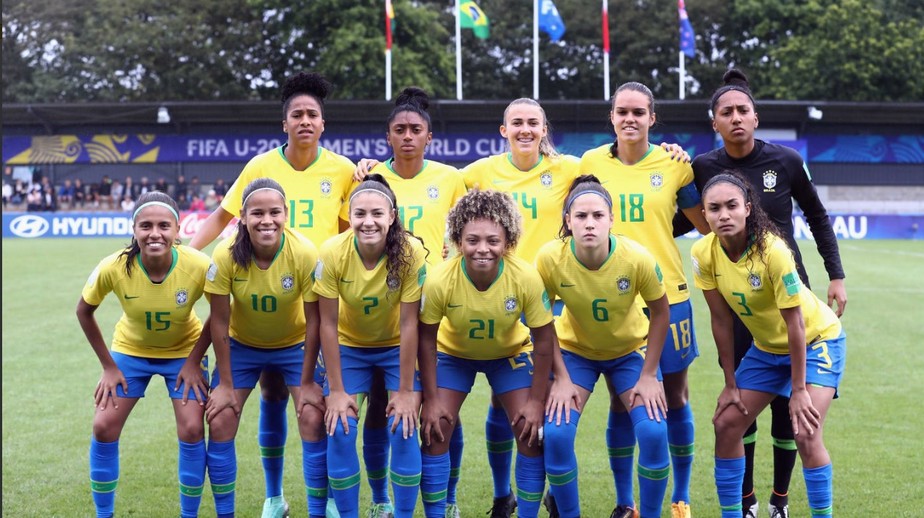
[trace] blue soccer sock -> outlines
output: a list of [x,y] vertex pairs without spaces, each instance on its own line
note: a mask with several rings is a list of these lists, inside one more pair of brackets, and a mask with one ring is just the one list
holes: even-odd
[[305,483],[309,517],[321,517],[325,515],[328,493],[327,462],[327,436],[316,442],[302,440],[302,454],[303,474]]
[[554,423],[544,423],[544,435],[543,450],[546,472],[550,487],[549,491],[553,494],[560,516],[567,518],[581,516],[578,486],[578,470],[577,461],[574,449],[578,423],[581,414],[575,410],[571,410],[569,425],[564,420],[558,425]]
[[379,428],[363,427],[363,457],[369,485],[371,489],[373,503],[385,504],[390,502],[388,490],[388,480],[389,444],[390,426]]
[[833,515],[833,467],[831,463],[815,468],[803,468],[803,472],[808,500],[812,518],[825,518]]
[[455,504],[457,500],[456,490],[461,476],[461,468],[464,445],[464,437],[463,428],[461,421],[457,421],[450,442],[449,454],[450,462],[450,469],[449,480],[446,499],[446,504]]
[[[393,454],[390,469],[390,475],[394,497],[394,512],[395,518],[412,518],[416,505],[420,488],[422,467],[421,453],[416,428],[413,434],[406,439],[403,436],[403,424],[399,423],[394,433],[390,433],[390,443]],[[396,417],[392,416],[388,420],[387,430],[391,430]]]
[[614,412],[610,410],[606,432],[606,441],[609,458],[610,467],[613,473],[616,493],[616,505],[634,506],[633,474],[636,439],[632,420],[628,412]]
[[284,454],[287,437],[287,418],[286,409],[288,401],[268,401],[261,399],[258,429],[258,439],[265,480],[265,494],[266,498],[282,495],[282,489],[284,466]]
[[119,475],[119,440],[107,443],[98,442],[95,438],[91,438],[89,454],[89,476],[92,495],[98,518],[104,518],[112,516],[114,512],[115,491],[118,483]]
[[691,407],[689,403],[678,409],[669,409],[667,415],[667,429],[671,461],[673,469],[673,485],[672,502],[690,502],[690,483],[692,472],[692,465],[694,457],[694,443],[695,425]]
[[714,476],[722,518],[738,518],[742,517],[741,491],[745,468],[745,458],[742,456],[734,458],[715,458]]
[[503,408],[496,408],[489,405],[485,427],[488,461],[492,473],[494,488],[494,497],[498,498],[510,495],[511,487],[511,476],[510,478],[513,451],[515,446],[515,438],[506,413]]
[[521,518],[537,518],[545,484],[545,477],[544,460],[542,456],[531,457],[518,453],[515,467],[517,507],[517,516]]
[[420,489],[426,518],[445,518],[446,494],[450,470],[450,456],[448,452],[440,455],[422,454],[422,471]]
[[181,518],[197,518],[205,480],[206,460],[206,447],[204,439],[193,443],[179,441],[178,475],[179,481]]
[[349,435],[344,432],[342,424],[338,419],[334,435],[328,438],[328,476],[333,495],[342,518],[359,518],[359,495],[360,471],[359,460],[356,448],[356,437],[358,433],[358,419],[348,416]]
[[662,506],[670,472],[670,460],[668,448],[667,426],[663,417],[661,421],[649,419],[646,408],[642,406],[637,406],[630,412],[639,446],[638,470],[639,492],[639,509],[641,517],[660,517]]
[[211,488],[214,496],[216,512],[219,516],[228,515],[233,516],[235,509],[235,489],[237,470],[237,465],[234,439],[223,442],[214,441],[210,439],[207,446],[207,465]]

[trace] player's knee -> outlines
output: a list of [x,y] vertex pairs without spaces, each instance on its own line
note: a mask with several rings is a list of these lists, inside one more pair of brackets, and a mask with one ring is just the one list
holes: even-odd
[[667,441],[668,443],[666,420],[658,421],[646,418],[639,420],[634,424],[634,429],[640,450],[651,451],[667,450]]
[[573,454],[577,428],[576,424],[572,422],[567,424],[563,421],[558,425],[554,423],[545,423],[544,428],[544,440],[543,445],[544,453],[547,459],[558,459],[565,458]]

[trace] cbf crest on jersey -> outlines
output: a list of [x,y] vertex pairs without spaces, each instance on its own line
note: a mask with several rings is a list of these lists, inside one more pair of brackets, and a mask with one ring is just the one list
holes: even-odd
[[540,182],[543,187],[548,188],[552,186],[553,181],[553,177],[551,171],[544,171],[540,176]]
[[616,284],[618,290],[620,295],[628,293],[631,287],[631,282],[628,276],[622,275],[617,279]]
[[281,286],[284,291],[287,292],[291,291],[295,286],[294,274],[289,273],[284,273],[281,278]]
[[760,277],[754,273],[750,273],[748,276],[748,282],[753,290],[758,290],[762,288],[762,283]]
[[438,199],[439,197],[439,189],[436,185],[431,185],[427,187],[427,195],[430,200],[434,201]]
[[650,174],[650,186],[653,191],[659,191],[663,185],[664,181],[664,176],[659,170],[658,172],[654,172]]
[[519,305],[517,297],[513,295],[510,295],[505,298],[504,303],[504,308],[507,313],[519,312]]
[[189,302],[189,297],[188,290],[184,288],[181,288],[175,292],[175,300],[178,307],[184,306]]
[[764,187],[766,192],[775,192],[775,187],[777,184],[777,173],[773,170],[768,170],[763,173],[762,179]]
[[323,196],[329,196],[332,190],[332,180],[329,178],[322,178],[320,182],[320,191]]

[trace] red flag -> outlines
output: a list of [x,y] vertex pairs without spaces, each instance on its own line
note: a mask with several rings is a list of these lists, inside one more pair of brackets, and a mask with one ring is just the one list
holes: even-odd
[[603,50],[606,54],[610,52],[610,41],[608,21],[608,5],[607,7],[608,0],[602,0],[602,24],[603,46]]
[[391,50],[392,46],[393,28],[394,13],[392,4],[391,0],[385,0],[385,21],[386,43],[386,50]]

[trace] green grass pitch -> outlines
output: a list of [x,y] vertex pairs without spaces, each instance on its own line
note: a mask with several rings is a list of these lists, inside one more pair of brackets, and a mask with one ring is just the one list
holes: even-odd
[[[100,368],[73,315],[84,281],[99,259],[123,245],[125,239],[4,240],[2,244],[2,515],[12,517],[88,517],[94,514],[88,483],[88,448],[93,408],[92,395]],[[922,500],[920,467],[924,462],[924,415],[919,397],[924,391],[924,354],[920,353],[924,295],[924,243],[917,241],[841,241],[849,299],[844,321],[849,352],[839,400],[833,404],[824,431],[834,464],[836,513],[841,516],[919,516]],[[160,380],[156,380],[129,420],[121,438],[121,473],[116,504],[117,516],[156,517],[178,516],[175,422]],[[718,516],[712,469],[713,434],[710,420],[722,382],[703,297],[694,291],[695,321],[701,356],[690,370],[691,397],[697,426],[696,455],[692,485],[693,512],[697,517]],[[595,518],[609,516],[614,494],[602,430],[606,421],[605,387],[601,382],[582,419],[577,442],[584,516]],[[482,377],[463,408],[466,444],[459,500],[464,517],[481,516],[491,505],[491,484],[485,454],[483,425],[489,392]],[[263,500],[263,481],[256,441],[257,405],[254,394],[247,403],[237,443],[239,459],[238,516],[259,516]],[[306,515],[300,444],[293,414],[290,410],[284,491],[291,505],[293,517]],[[771,456],[768,415],[760,419],[755,487],[763,507],[771,489]],[[828,281],[811,242],[800,243],[817,293],[824,298]],[[808,516],[800,464],[796,465],[791,492],[792,517]],[[97,314],[107,342],[119,313],[118,302],[109,298]],[[205,490],[201,516],[215,516],[210,490]],[[687,267],[690,241],[679,241]],[[365,510],[370,496],[364,479],[361,500]],[[207,313],[204,301],[199,302],[200,317]]]

